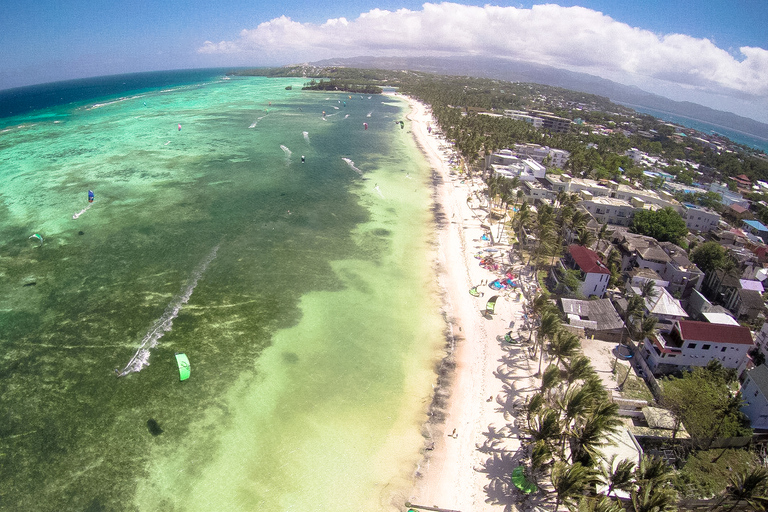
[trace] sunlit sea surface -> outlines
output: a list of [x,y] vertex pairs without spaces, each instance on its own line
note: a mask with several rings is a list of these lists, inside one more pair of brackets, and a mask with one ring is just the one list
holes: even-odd
[[[140,75],[114,89],[96,87],[101,79],[80,82],[93,96],[65,101],[1,119],[0,142],[0,511],[320,511],[389,510],[405,500],[423,441],[421,433],[442,342],[442,323],[433,275],[430,171],[409,132],[406,103],[396,97],[301,91],[302,80],[232,77],[211,71],[191,77],[169,73],[160,84]],[[186,352],[191,362],[191,379],[181,383],[174,356]]]

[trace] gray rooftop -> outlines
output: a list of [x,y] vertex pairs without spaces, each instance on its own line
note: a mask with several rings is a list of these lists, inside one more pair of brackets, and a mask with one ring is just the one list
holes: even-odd
[[[610,299],[588,300],[590,301],[563,298],[561,301],[563,311],[566,315],[570,314],[579,316],[582,320],[573,322],[571,324],[598,330],[609,330],[620,329],[624,327],[624,323],[616,311]],[[585,319],[588,323],[584,323]]]
[[752,369],[747,372],[747,376],[753,380],[764,396],[768,396],[768,367],[765,365],[760,365]]

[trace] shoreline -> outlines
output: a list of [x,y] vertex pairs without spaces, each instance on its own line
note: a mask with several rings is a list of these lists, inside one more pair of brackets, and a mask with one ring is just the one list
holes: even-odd
[[[413,137],[432,168],[437,245],[435,257],[438,289],[442,296],[442,312],[446,322],[446,351],[437,368],[437,380],[427,419],[421,428],[425,442],[407,502],[417,510],[419,505],[466,512],[507,510],[522,497],[510,488],[509,475],[521,453],[512,411],[525,393],[536,385],[533,375],[537,368],[531,365],[523,346],[506,344],[501,340],[512,320],[520,327],[524,300],[516,301],[514,293],[493,291],[486,286],[477,287],[484,296],[474,297],[467,292],[471,287],[494,280],[499,274],[482,268],[474,255],[492,244],[480,238],[487,230],[483,210],[470,208],[466,199],[484,187],[479,178],[470,181],[452,175],[447,153],[440,148],[446,142],[437,133],[428,133],[427,126],[436,127],[427,105],[403,95],[411,108],[406,117],[411,121]],[[491,295],[499,295],[493,318],[489,319],[480,314]],[[496,244],[500,254],[504,255],[503,263],[509,264],[508,246]],[[512,267],[519,280],[520,262]],[[494,233],[498,227],[494,222],[491,226]]]

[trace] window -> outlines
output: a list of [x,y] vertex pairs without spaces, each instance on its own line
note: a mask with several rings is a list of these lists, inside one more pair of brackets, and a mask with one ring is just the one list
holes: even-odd
[[696,344],[694,343],[689,343],[687,347],[687,348],[691,349],[695,349],[696,348]]
[[703,350],[709,350],[711,345],[707,344],[704,344],[702,347]]

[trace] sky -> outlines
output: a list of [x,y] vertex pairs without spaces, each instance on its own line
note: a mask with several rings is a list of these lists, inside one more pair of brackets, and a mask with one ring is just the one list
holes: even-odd
[[483,56],[535,62],[603,77],[677,100],[686,100],[768,122],[768,0],[608,0],[556,1],[548,4],[502,2],[490,4],[480,2],[428,3],[406,0],[284,0],[280,2],[237,0],[119,0],[42,0],[15,2],[8,0],[0,12],[0,89],[67,79],[142,71],[189,68],[286,65],[336,57],[371,56]]

